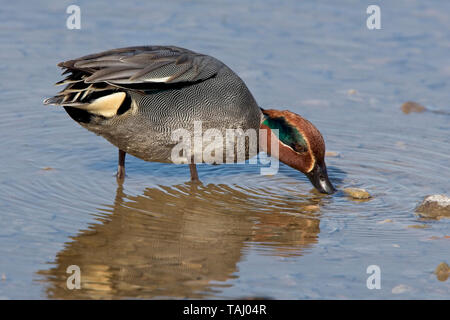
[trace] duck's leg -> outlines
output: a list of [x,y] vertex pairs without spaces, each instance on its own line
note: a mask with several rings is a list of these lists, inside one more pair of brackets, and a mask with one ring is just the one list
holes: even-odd
[[198,174],[196,167],[196,164],[194,163],[190,163],[189,165],[191,176],[191,181],[195,182],[193,181],[199,181]]
[[117,173],[116,175],[117,179],[122,180],[125,178],[125,160],[126,152],[123,151],[119,149],[118,164],[118,168]]

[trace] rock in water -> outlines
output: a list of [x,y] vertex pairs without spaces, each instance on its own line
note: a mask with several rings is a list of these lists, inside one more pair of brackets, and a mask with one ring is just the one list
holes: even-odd
[[435,219],[439,219],[443,217],[450,217],[450,197],[443,195],[431,195],[426,197],[420,205],[416,208],[416,212],[420,217],[424,218]]
[[371,196],[365,189],[355,188],[345,188],[343,191],[349,196],[355,199],[367,199],[371,198]]
[[441,262],[437,267],[435,271],[436,277],[437,275],[438,280],[442,281],[446,281],[450,275],[450,268],[448,264],[444,262]]
[[405,102],[401,107],[403,113],[408,114],[412,112],[416,112],[421,113],[419,112],[423,112],[427,109],[422,105],[415,102],[409,101],[407,102]]
[[325,154],[326,157],[338,157],[341,155],[337,152],[333,151],[327,151]]
[[414,291],[412,290],[414,289],[409,286],[402,284],[400,284],[392,289],[392,293],[395,294],[399,294],[411,292]]
[[407,228],[419,229],[423,229],[430,228],[430,226],[428,225],[423,225],[417,224],[415,225],[408,225]]

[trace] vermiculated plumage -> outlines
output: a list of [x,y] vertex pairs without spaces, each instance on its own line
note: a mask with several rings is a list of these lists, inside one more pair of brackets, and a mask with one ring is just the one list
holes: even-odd
[[87,129],[105,138],[120,149],[137,157],[149,161],[170,162],[171,151],[176,143],[171,138],[171,131],[181,128],[193,131],[193,121],[202,121],[203,131],[213,127],[221,130],[225,138],[225,129],[259,129],[261,118],[261,112],[253,97],[243,81],[223,63],[213,57],[181,48],[169,46],[142,46],[116,49],[86,56],[58,64],[68,76],[57,84],[67,86],[53,98],[46,99],[44,103],[64,106],[69,115]]

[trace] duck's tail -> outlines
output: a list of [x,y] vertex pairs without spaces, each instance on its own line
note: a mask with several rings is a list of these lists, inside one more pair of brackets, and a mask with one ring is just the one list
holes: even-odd
[[73,107],[85,110],[97,115],[108,117],[115,115],[127,96],[126,92],[123,91],[114,86],[112,86],[105,82],[91,83],[84,82],[89,75],[88,73],[82,71],[71,69],[66,69],[63,73],[63,75],[68,73],[68,76],[64,79],[56,83],[56,85],[66,85],[66,87],[53,97],[46,99],[42,102],[46,105],[52,105]]

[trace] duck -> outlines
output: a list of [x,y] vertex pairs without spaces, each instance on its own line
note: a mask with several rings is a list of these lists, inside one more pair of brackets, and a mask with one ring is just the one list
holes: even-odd
[[[154,162],[173,163],[173,150],[177,144],[173,137],[174,131],[183,128],[189,131],[200,122],[202,133],[211,128],[223,133],[227,130],[257,131],[256,153],[263,151],[305,175],[320,193],[331,194],[336,191],[328,176],[325,161],[325,142],[319,130],[309,121],[297,114],[288,110],[263,109],[259,106],[243,80],[223,62],[209,55],[174,46],[136,46],[109,50],[58,63],[63,72],[64,79],[55,84],[65,87],[54,96],[43,101],[45,105],[62,106],[70,117],[86,129],[104,138],[118,149],[118,161],[117,178],[123,180],[125,176],[125,158],[127,153],[143,160]],[[199,181],[196,164],[206,162],[195,153],[182,153],[185,164],[189,164],[191,181]],[[245,160],[252,157],[255,151],[248,139],[244,139]],[[222,163],[222,150],[218,149],[216,162]],[[260,137],[263,131],[266,135],[264,140]],[[236,143],[231,148],[237,149]],[[234,155],[234,163],[238,160]]]

